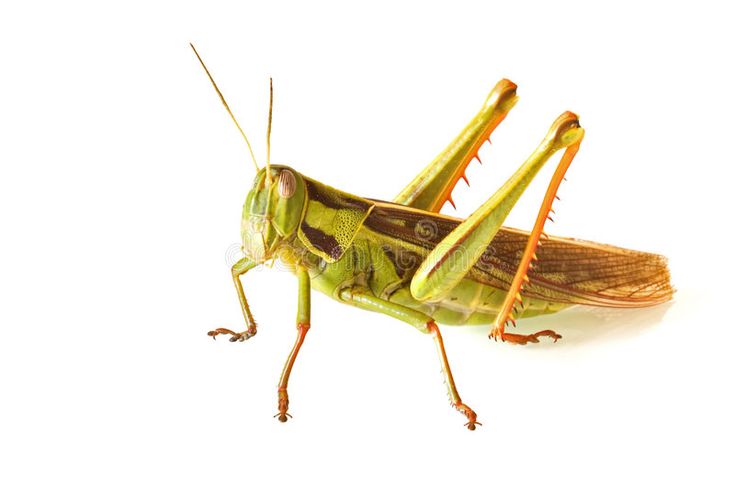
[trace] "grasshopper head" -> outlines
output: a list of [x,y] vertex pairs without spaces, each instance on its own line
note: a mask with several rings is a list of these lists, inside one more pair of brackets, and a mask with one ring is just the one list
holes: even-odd
[[204,62],[191,42],[191,47],[230,116],[246,142],[257,171],[253,185],[247,196],[243,209],[241,226],[242,248],[245,255],[257,264],[262,263],[273,257],[280,244],[296,232],[304,211],[306,194],[303,178],[295,171],[285,166],[270,165],[270,138],[272,122],[273,96],[272,78],[270,82],[270,99],[267,134],[267,154],[265,168],[259,168],[249,140],[240,126]]
[[243,208],[241,228],[242,248],[245,255],[257,263],[261,263],[272,258],[279,245],[296,232],[303,213],[305,201],[305,186],[300,174],[286,166],[271,165],[257,171],[253,185],[246,198]]

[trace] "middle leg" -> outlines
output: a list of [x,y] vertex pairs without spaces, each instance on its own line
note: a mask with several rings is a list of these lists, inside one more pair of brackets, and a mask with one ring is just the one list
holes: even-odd
[[443,373],[452,405],[461,413],[466,416],[468,421],[464,424],[470,430],[475,430],[476,425],[481,425],[477,420],[476,413],[461,400],[453,378],[439,328],[431,317],[421,312],[376,297],[366,289],[353,287],[342,290],[339,295],[341,300],[351,305],[367,310],[386,314],[411,325],[421,332],[432,336],[439,355]]

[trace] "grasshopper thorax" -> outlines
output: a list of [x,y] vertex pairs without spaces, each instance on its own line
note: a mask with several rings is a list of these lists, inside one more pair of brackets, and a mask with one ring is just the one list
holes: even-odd
[[243,207],[241,228],[242,242],[242,249],[245,255],[257,263],[261,263],[273,257],[280,244],[295,233],[302,218],[306,196],[304,182],[300,174],[288,167],[279,165],[271,165],[258,171],[255,177],[252,188],[248,193]]

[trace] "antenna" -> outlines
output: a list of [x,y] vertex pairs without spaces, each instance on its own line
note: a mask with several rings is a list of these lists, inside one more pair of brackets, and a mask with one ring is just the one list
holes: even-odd
[[191,47],[207,75],[225,108],[244,139],[247,145],[250,154],[257,172],[259,169],[255,156],[250,143],[246,135],[240,126],[213,78],[205,64],[196,49],[192,43],[189,43]]
[[273,82],[271,76],[270,81],[270,98],[268,118],[267,133],[267,139],[266,172],[266,179],[269,183],[271,179],[270,170],[270,141],[272,125],[273,98]]

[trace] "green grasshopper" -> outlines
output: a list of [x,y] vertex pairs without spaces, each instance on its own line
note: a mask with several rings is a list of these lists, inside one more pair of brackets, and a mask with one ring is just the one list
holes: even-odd
[[[438,213],[445,203],[452,203],[451,192],[480,148],[517,101],[515,83],[502,79],[492,90],[478,113],[450,144],[390,202],[359,197],[318,182],[287,166],[270,164],[270,138],[272,119],[273,91],[271,82],[266,166],[259,169],[248,140],[200,57],[191,46],[229,114],[245,139],[258,172],[243,206],[241,230],[243,258],[232,267],[232,275],[247,328],[240,333],[220,327],[207,335],[230,335],[230,341],[245,341],[258,331],[239,278],[258,265],[278,258],[298,277],[297,338],[283,369],[278,388],[278,420],[286,423],[289,409],[288,381],[296,358],[310,327],[310,295],[313,288],[345,304],[397,318],[431,337],[436,345],[452,405],[468,419],[464,426],[473,431],[479,423],[475,412],[459,397],[437,323],[452,325],[492,325],[489,338],[516,344],[537,343],[542,336],[556,341],[562,337],[551,329],[523,335],[505,330],[519,318],[556,312],[575,304],[608,307],[645,307],[668,301],[673,295],[666,257],[582,240],[549,236],[543,232],[560,184],[585,135],[576,115],[568,111],[558,117],[536,150],[492,196],[464,221]],[[530,233],[501,225],[532,179],[554,153],[564,150]]]

